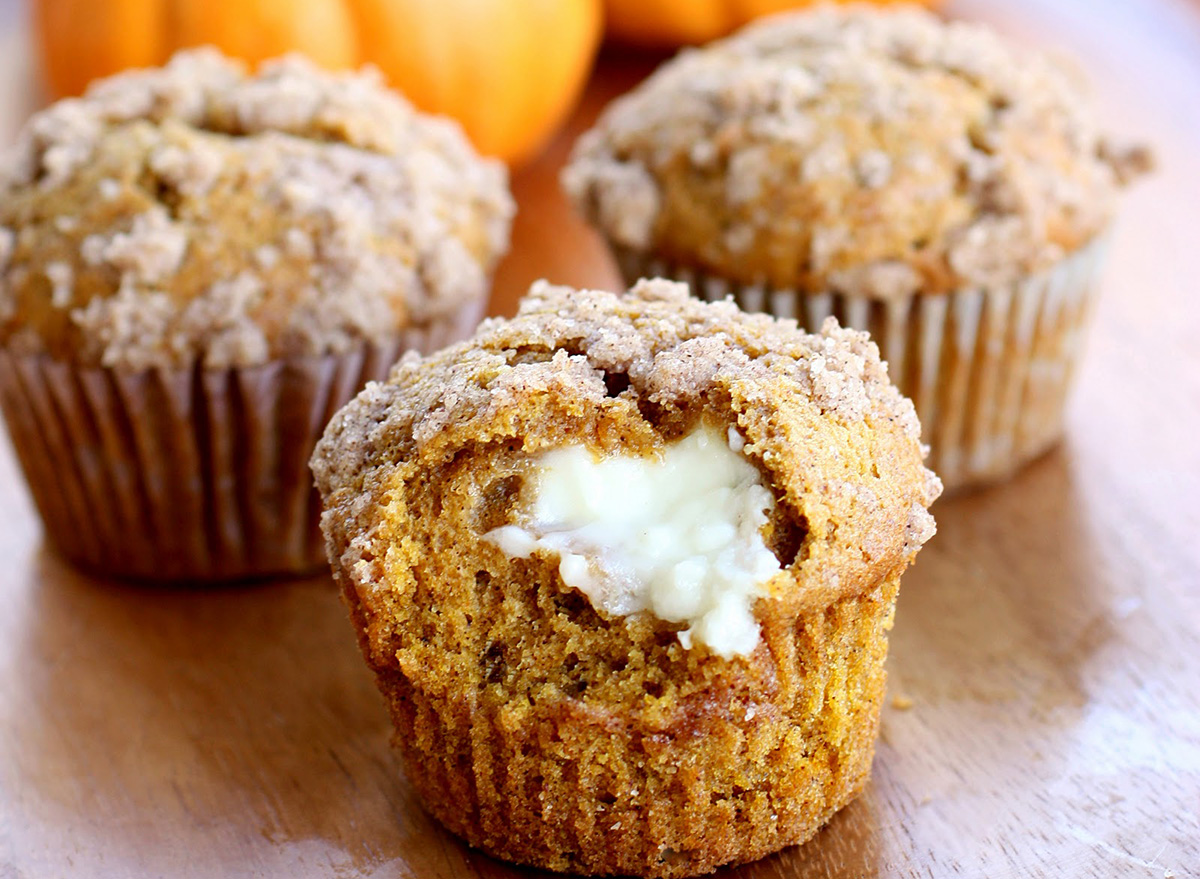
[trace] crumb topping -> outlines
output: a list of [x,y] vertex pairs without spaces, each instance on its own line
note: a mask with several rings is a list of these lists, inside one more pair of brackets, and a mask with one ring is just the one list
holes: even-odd
[[832,6],[768,18],[706,48],[682,52],[631,93],[613,103],[595,128],[581,138],[562,181],[578,206],[619,248],[646,252],[747,283],[885,297],[1000,283],[1043,269],[1096,236],[1110,220],[1118,187],[1147,169],[1150,155],[1142,148],[1118,147],[1100,134],[1088,96],[1070,72],[1046,56],[1017,51],[980,26],[941,20],[923,10]]
[[71,301],[74,273],[71,265],[65,262],[58,261],[49,263],[45,267],[45,273],[51,285],[51,303],[53,307],[61,309],[69,306]]
[[339,353],[367,341],[383,342],[406,326],[437,322],[484,295],[492,266],[506,247],[513,206],[502,164],[477,157],[454,122],[422,115],[383,85],[376,71],[327,74],[296,55],[267,63],[254,75],[210,49],[180,53],[161,69],[133,71],[99,82],[83,98],[61,101],[33,117],[0,164],[0,314],[11,315],[0,327],[2,339],[25,329],[54,355],[114,367],[178,366],[198,361],[212,367],[252,365],[273,357]]
[[326,534],[343,533],[362,557],[344,567],[387,555],[382,520],[396,507],[418,516],[416,495],[428,491],[465,450],[473,460],[499,460],[515,445],[523,456],[581,441],[603,452],[653,451],[703,417],[722,430],[734,426],[745,441],[743,452],[766,471],[781,513],[804,523],[817,542],[806,550],[805,601],[828,600],[857,590],[899,562],[906,564],[933,531],[926,509],[941,492],[940,481],[921,464],[920,427],[912,404],[893,387],[870,337],[828,321],[818,334],[805,334],[791,321],[743,313],[730,302],[705,303],[691,297],[685,284],[657,280],[640,282],[626,295],[535,284],[512,320],[487,320],[470,340],[425,358],[410,353],[397,364],[387,384],[372,384],[333,419],[311,462],[326,504]]
[[182,226],[171,221],[165,209],[156,206],[133,217],[129,231],[106,234],[93,234],[84,239],[80,248],[80,255],[89,266],[107,265],[118,270],[124,280],[133,285],[152,286],[166,281],[178,272],[188,243],[186,231]]
[[[622,374],[654,404],[680,409],[695,404],[716,385],[737,380],[772,385],[772,378],[784,378],[823,413],[847,421],[862,421],[871,411],[900,426],[911,440],[919,441],[920,427],[912,404],[893,387],[870,336],[827,320],[819,334],[807,335],[793,321],[742,312],[731,302],[704,303],[689,297],[687,284],[662,280],[641,281],[624,297],[597,290],[575,290],[539,282],[525,295],[516,318],[485,320],[473,338],[428,359],[411,354],[399,361],[383,393],[388,397],[387,430],[374,434],[373,443],[386,445],[405,434],[418,449],[451,425],[485,417],[508,406],[519,406],[519,397],[558,388],[598,403],[608,395],[603,375]],[[543,352],[545,356],[523,362],[513,354],[522,351]],[[379,425],[365,421],[362,426],[374,432]]]

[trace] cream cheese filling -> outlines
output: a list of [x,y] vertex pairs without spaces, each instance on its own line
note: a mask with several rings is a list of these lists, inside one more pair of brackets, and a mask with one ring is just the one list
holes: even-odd
[[740,453],[744,442],[733,427],[726,436],[709,427],[701,427],[666,447],[660,456],[612,455],[598,459],[583,445],[558,448],[539,455],[531,469],[515,523],[492,530],[484,536],[511,557],[527,558],[539,551],[558,556],[562,582],[581,591],[596,608],[614,616],[647,611],[664,620],[688,625],[678,636],[685,649],[701,643],[724,658],[752,653],[760,640],[760,630],[751,607],[772,576],[782,570],[777,559],[764,542],[761,532],[775,503],[757,468]]

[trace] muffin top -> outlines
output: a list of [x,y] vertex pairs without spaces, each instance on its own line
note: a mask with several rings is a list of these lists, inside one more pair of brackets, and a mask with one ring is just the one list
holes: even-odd
[[580,139],[563,181],[577,205],[617,246],[749,284],[883,297],[1003,284],[1046,267],[1092,240],[1109,222],[1118,188],[1149,161],[1144,149],[1118,149],[1100,135],[1085,93],[1072,74],[1044,55],[1018,52],[978,25],[944,22],[925,11],[847,6],[769,17],[710,47],[684,52],[606,110],[597,126]]
[[255,75],[211,49],[179,53],[164,68],[128,72],[94,84],[83,98],[62,101],[33,116],[0,164],[0,339],[13,351],[46,353],[84,365],[126,368],[251,366],[271,359],[340,353],[367,342],[384,342],[403,328],[437,322],[485,295],[490,268],[506,247],[513,206],[503,165],[477,157],[454,122],[422,115],[383,85],[375,71],[331,74],[296,56],[268,62]]
[[[533,465],[551,452],[583,447],[599,459],[633,455],[665,460],[667,448],[705,427],[753,465],[773,500],[762,534],[781,571],[755,606],[757,618],[786,619],[861,592],[904,569],[934,530],[927,508],[940,492],[940,481],[922,465],[920,429],[912,404],[894,388],[868,335],[839,327],[831,319],[817,335],[806,334],[792,321],[742,313],[730,302],[707,304],[692,298],[683,283],[643,280],[626,295],[535,284],[514,319],[485,321],[472,339],[425,358],[411,353],[398,362],[388,382],[371,384],[333,419],[311,463],[325,504],[323,527],[336,554],[335,569],[348,572],[368,609],[364,643],[387,665],[406,620],[468,600],[484,581],[529,582],[554,575],[556,561],[505,548],[503,530],[513,522]],[[636,613],[624,620],[630,637],[654,640],[656,632],[680,630],[681,626]]]

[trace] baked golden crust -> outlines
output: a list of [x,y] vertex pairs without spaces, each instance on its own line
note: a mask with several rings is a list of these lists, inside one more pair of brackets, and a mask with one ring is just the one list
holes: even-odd
[[[386,384],[372,385],[334,419],[313,458],[330,558],[369,662],[391,707],[408,770],[430,809],[453,830],[495,855],[560,870],[684,877],[755,857],[807,838],[860,788],[868,772],[883,683],[883,659],[898,579],[934,528],[927,510],[941,485],[923,465],[914,410],[891,385],[866,335],[829,326],[813,337],[786,322],[692,299],[684,285],[652,280],[623,295],[535,285],[515,320],[486,322],[471,340],[427,358],[405,357]],[[764,635],[752,655],[726,660],[702,647],[683,649],[673,625],[645,613],[610,618],[562,583],[553,557],[511,558],[482,535],[506,522],[533,454],[567,444],[651,454],[701,421],[723,428],[736,424],[777,503],[764,538],[786,568],[753,608]]]
[[683,53],[607,110],[596,127],[580,139],[563,181],[578,207],[619,247],[746,284],[765,284],[780,289],[887,297],[999,284],[1040,271],[1093,239],[1108,224],[1119,185],[1148,159],[1144,151],[1117,149],[1100,136],[1086,93],[1066,70],[1042,55],[1016,52],[980,26],[943,22],[925,11],[834,6],[770,18],[706,48]]
[[368,342],[386,343],[402,328],[443,321],[485,296],[491,267],[507,245],[512,206],[502,165],[476,156],[455,124],[419,114],[371,73],[329,74],[294,56],[267,64],[255,75],[209,49],[179,54],[163,69],[131,72],[97,83],[83,99],[61,101],[32,118],[0,168],[0,339],[20,352],[42,351],[80,364],[124,367],[251,366],[274,358],[342,353]]

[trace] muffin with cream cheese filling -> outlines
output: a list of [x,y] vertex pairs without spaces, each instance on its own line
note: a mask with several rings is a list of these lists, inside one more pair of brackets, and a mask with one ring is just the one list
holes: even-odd
[[372,384],[334,419],[313,458],[330,558],[366,658],[390,709],[408,776],[432,814],[467,842],[503,859],[571,873],[688,876],[756,858],[808,839],[860,790],[868,777],[884,687],[884,658],[900,577],[935,527],[927,509],[942,487],[923,464],[916,412],[891,384],[867,336],[829,322],[814,336],[789,321],[696,300],[681,283],[646,280],[626,295],[535,285],[514,319],[487,321],[471,339],[429,357],[405,356],[385,384]]

